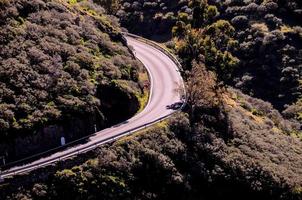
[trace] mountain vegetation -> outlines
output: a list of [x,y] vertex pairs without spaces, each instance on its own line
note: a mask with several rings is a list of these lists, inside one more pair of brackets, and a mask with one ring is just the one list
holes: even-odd
[[[143,70],[140,63],[133,58],[122,37],[117,21],[114,17],[106,16],[103,9],[88,1],[83,1],[79,3],[75,1],[61,1],[23,0],[19,1],[11,0],[1,0],[0,5],[0,118],[0,139],[14,135],[19,136],[25,133],[31,133],[50,124],[64,123],[77,117],[95,116],[95,123],[99,124],[100,128],[116,121],[107,113],[112,113],[112,107],[120,110],[120,117],[116,116],[119,121],[133,114],[139,109],[138,101],[142,95],[143,85],[139,80],[139,74]],[[123,102],[114,104],[114,96],[124,100],[126,105],[133,104],[132,109],[127,110],[122,106]],[[113,90],[115,94],[108,92]]]
[[[220,0],[189,0],[173,1],[115,0],[115,9],[110,9],[109,12],[119,17],[123,26],[127,27],[131,31],[150,38],[167,41],[174,38],[166,44],[178,55],[186,69],[190,69],[193,60],[197,59],[206,63],[207,68],[216,72],[220,80],[244,92],[244,93],[271,103],[277,109],[282,112],[285,117],[301,121],[301,90],[302,56],[301,52],[302,42],[302,28],[299,20],[302,16],[302,6],[301,1],[295,0],[288,1],[280,0],[250,0],[246,1],[230,0],[226,1]],[[94,1],[98,4],[102,1]],[[169,35],[164,37],[158,35]]]
[[[50,166],[9,179],[6,184],[0,186],[0,199],[16,200],[93,199],[115,199],[159,200],[168,199],[193,200],[202,199],[209,200],[228,199],[239,200],[243,199],[276,200],[302,200],[302,98],[301,94],[302,84],[302,30],[300,20],[302,16],[302,3],[298,0],[170,0],[94,0],[94,3],[102,5],[108,14],[112,14],[120,18],[121,24],[131,31],[148,37],[166,41],[166,46],[177,55],[184,69],[183,76],[186,82],[187,102],[185,109],[166,121],[110,144],[105,145],[91,152],[56,165]],[[108,84],[133,83],[135,89],[139,84],[138,75],[134,69],[139,69],[139,64],[132,59],[126,62],[134,72],[123,75],[122,64],[130,55],[123,45],[113,17],[104,16],[104,10],[86,1],[78,3],[71,0],[67,3],[55,3],[71,12],[81,13],[80,19],[89,20],[78,27],[87,27],[91,22],[108,35],[103,43],[110,42],[112,49],[121,48],[107,52],[107,45],[99,47],[91,68],[92,74],[102,74],[101,78],[90,91],[98,91],[98,86],[107,92],[112,90],[107,88]],[[107,75],[98,62],[99,56],[116,69]],[[75,97],[84,102],[81,112],[89,112],[89,101],[85,101],[90,92]],[[68,107],[61,101],[54,101],[57,108],[71,110],[71,114],[76,113],[73,106]],[[7,2],[15,2],[15,8],[20,7],[16,0],[0,1],[4,5],[12,5]],[[80,45],[89,49],[91,44],[84,40]],[[55,1],[44,1],[48,9]],[[82,69],[87,63],[82,65],[75,60],[70,59]],[[3,51],[6,55],[14,48],[10,47]],[[58,12],[50,18],[61,16]],[[90,93],[93,97],[101,98],[94,93]],[[93,78],[88,71],[88,80]],[[8,9],[4,9],[7,13],[13,13]],[[43,2],[36,0],[31,2]],[[46,31],[51,33],[53,29]]]
[[[301,199],[302,175],[301,167],[302,157],[302,142],[298,139],[283,133],[295,130],[295,125],[283,119],[278,111],[273,109],[270,104],[250,97],[237,90],[219,87],[215,79],[214,73],[207,71],[203,65],[195,63],[189,82],[205,86],[203,90],[189,92],[190,102],[195,102],[193,107],[188,108],[188,113],[179,113],[167,122],[163,122],[155,127],[116,142],[112,145],[106,145],[95,151],[96,158],[89,159],[74,167],[60,169],[54,174],[48,174],[49,169],[31,173],[22,177],[18,177],[0,193],[7,199],[111,199],[219,199],[275,199]],[[44,181],[33,181],[30,177],[39,177]]]
[[299,103],[296,103],[301,95],[301,72],[302,56],[301,52],[302,38],[302,30],[298,19],[301,18],[301,2],[295,1],[260,1],[192,1],[188,3],[188,7],[192,9],[192,13],[178,12],[178,20],[173,28],[174,42],[174,47],[180,58],[183,58],[183,64],[190,68],[192,60],[196,59],[200,60],[204,60],[208,69],[215,71],[220,79],[226,83],[235,87],[247,94],[272,103],[275,108],[284,112],[284,117],[300,118]]

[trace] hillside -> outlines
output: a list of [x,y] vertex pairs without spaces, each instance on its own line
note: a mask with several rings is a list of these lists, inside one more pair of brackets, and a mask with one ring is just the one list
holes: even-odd
[[[302,6],[301,1],[295,0],[288,1],[280,0],[259,0],[241,1],[231,0],[227,1],[221,0],[195,0],[169,1],[117,0],[108,2],[115,2],[109,12],[119,17],[123,26],[135,33],[161,41],[166,41],[169,47],[175,50],[184,64],[189,70],[193,60],[204,57],[206,65],[209,69],[216,71],[222,81],[252,96],[272,103],[274,107],[280,111],[284,111],[284,116],[288,118],[297,118],[301,120],[301,100],[298,100],[301,95],[302,57],[302,28],[299,20],[302,16]],[[95,0],[96,3],[104,4],[102,0]]]
[[[94,3],[71,1],[67,4],[62,1],[45,1],[45,8],[52,10],[53,3],[81,16],[85,23],[77,25],[76,33],[88,34],[82,28],[94,22],[106,37],[102,45],[109,43],[109,47],[117,50],[103,51],[93,54],[92,74],[88,73],[87,80],[98,80],[95,75],[101,75],[100,81],[94,81],[92,96],[101,100],[97,104],[103,117],[115,122],[116,116],[107,115],[130,105],[137,105],[140,100],[132,100],[142,93],[141,80],[138,80],[140,64],[135,61],[123,43],[114,17],[105,15],[103,10],[94,4],[102,5],[108,14],[112,14],[119,18],[122,25],[132,32],[160,41],[164,41],[167,49],[176,54],[183,67],[182,75],[185,80],[187,103],[184,109],[172,117],[153,126],[88,152],[51,165],[9,178],[0,187],[0,199],[17,200],[54,200],[58,199],[71,200],[133,200],[200,200],[230,200],[302,200],[302,49],[302,29],[300,20],[302,16],[302,4],[300,0],[160,0],[93,0]],[[79,113],[92,113],[87,108],[93,109],[95,104],[85,100],[87,94],[71,94],[85,103]],[[77,116],[73,106],[68,107],[61,101],[54,100],[56,107],[69,116]],[[108,95],[112,91],[125,93],[125,87],[129,98],[122,105],[120,95]],[[14,5],[18,9],[20,4],[13,0],[2,1],[2,5]],[[86,40],[79,46],[90,49],[94,46]],[[106,65],[98,64],[98,57],[105,59]],[[31,5],[40,5],[42,1],[29,1]],[[88,65],[71,60],[82,68]],[[2,52],[6,54],[15,48],[11,47]],[[122,67],[125,61],[130,68],[126,70]],[[50,18],[60,17],[61,10]],[[83,124],[93,125],[78,117]],[[104,69],[99,66],[109,66],[109,72]],[[132,86],[130,90],[123,83]],[[6,13],[14,13],[9,8]],[[30,42],[36,41],[28,36]],[[108,123],[101,118],[101,123]]]
[[[105,15],[102,8],[89,2],[76,3],[61,1],[21,0],[23,1],[0,1],[0,118],[0,135],[1,141],[0,146],[1,152],[9,157],[29,155],[35,152],[45,150],[58,145],[59,139],[62,135],[69,141],[95,132],[95,127],[99,130],[121,121],[136,113],[140,108],[140,100],[143,96],[143,84],[139,80],[140,74],[144,73],[142,66],[131,54],[123,39],[116,19]],[[32,147],[24,147],[30,142]],[[119,114],[114,114],[117,109]]]
[[[75,158],[59,165],[53,166],[12,179],[6,187],[2,186],[2,197],[9,199],[131,199],[182,199],[186,200],[201,199],[209,200],[222,199],[258,199],[262,200],[293,199],[301,200],[302,174],[301,168],[302,156],[302,142],[298,139],[283,133],[289,131],[294,131],[295,126],[290,122],[282,119],[279,112],[271,108],[271,104],[246,96],[237,90],[221,88],[219,94],[214,90],[216,84],[212,73],[194,68],[194,77],[188,83],[203,84],[208,86],[195,95],[195,99],[191,98],[191,102],[195,101],[194,111],[187,114],[182,113],[175,116],[167,122],[163,122],[152,128],[98,149],[92,153],[82,156],[81,160]],[[32,177],[41,177],[37,180],[33,180]],[[189,89],[189,93],[194,91]]]
[[[297,1],[290,2],[278,1],[248,1],[244,2],[238,1],[204,1],[200,2],[192,2],[188,4],[193,10],[191,15],[183,12],[179,13],[179,20],[173,29],[175,38],[175,47],[181,58],[185,58],[184,62],[189,68],[190,62],[194,59],[199,59],[199,55],[204,55],[205,61],[208,68],[216,71],[221,80],[233,86],[250,95],[272,103],[277,110],[284,111],[290,105],[297,102],[297,100],[301,94],[301,69],[302,59],[301,55],[302,39],[302,33],[301,24],[297,21],[301,16],[301,4]],[[287,112],[287,116],[300,115]],[[190,50],[190,45],[195,45],[194,50]],[[184,26],[189,26],[185,30]]]

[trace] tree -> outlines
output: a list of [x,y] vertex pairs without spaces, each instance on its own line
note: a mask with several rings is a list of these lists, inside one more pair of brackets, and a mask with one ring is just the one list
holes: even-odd
[[96,3],[102,6],[106,9],[109,14],[116,14],[119,9],[121,5],[119,4],[121,3],[120,0],[92,0]]
[[189,5],[193,8],[193,12],[192,17],[193,18],[192,25],[195,28],[201,27],[205,20],[205,11],[207,4],[207,0],[193,0]]
[[208,23],[212,23],[214,20],[219,14],[219,12],[216,6],[213,6],[211,5],[206,8],[205,16],[206,14],[205,18],[207,22]]
[[190,72],[189,73],[188,79],[186,85],[187,99],[188,105],[190,109],[189,111],[191,120],[194,120],[195,116],[195,110],[197,107],[202,108],[210,108],[218,106],[221,102],[219,101],[221,100],[219,88],[217,84],[217,79],[214,73],[210,71],[208,71],[203,63],[198,63],[195,61],[193,61],[192,68]]
[[172,33],[173,37],[180,37],[180,38],[184,37],[186,32],[186,28],[187,28],[184,22],[182,21],[177,21],[175,26],[172,29]]
[[231,54],[232,50],[236,48],[239,42],[233,38],[235,30],[233,26],[227,21],[223,20],[219,20],[211,25],[206,27],[204,33],[204,41],[203,45],[205,49],[205,54],[206,64],[207,68],[216,71],[218,76],[221,80],[228,81],[231,77],[232,73],[239,63],[239,59]]

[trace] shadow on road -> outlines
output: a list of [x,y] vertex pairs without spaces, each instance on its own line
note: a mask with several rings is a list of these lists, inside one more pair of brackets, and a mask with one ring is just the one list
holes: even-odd
[[115,128],[121,126],[125,124],[128,124],[130,122],[127,120],[125,121],[120,123],[116,125],[114,125],[110,128]]

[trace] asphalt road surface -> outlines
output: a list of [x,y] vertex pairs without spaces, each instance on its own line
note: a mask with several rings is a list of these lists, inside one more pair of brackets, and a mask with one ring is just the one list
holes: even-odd
[[111,127],[96,133],[88,139],[86,143],[84,144],[77,145],[51,155],[21,166],[16,166],[1,173],[1,178],[3,178],[17,174],[21,174],[56,162],[64,159],[95,148],[98,145],[112,141],[112,138],[116,136],[120,137],[122,132],[123,133],[139,127],[175,112],[175,110],[167,109],[166,106],[181,101],[181,95],[178,90],[183,86],[183,81],[176,65],[170,58],[160,51],[149,45],[130,37],[126,37],[128,44],[134,48],[134,54],[145,66],[149,73],[151,84],[149,101],[144,110],[130,119],[116,126]]

